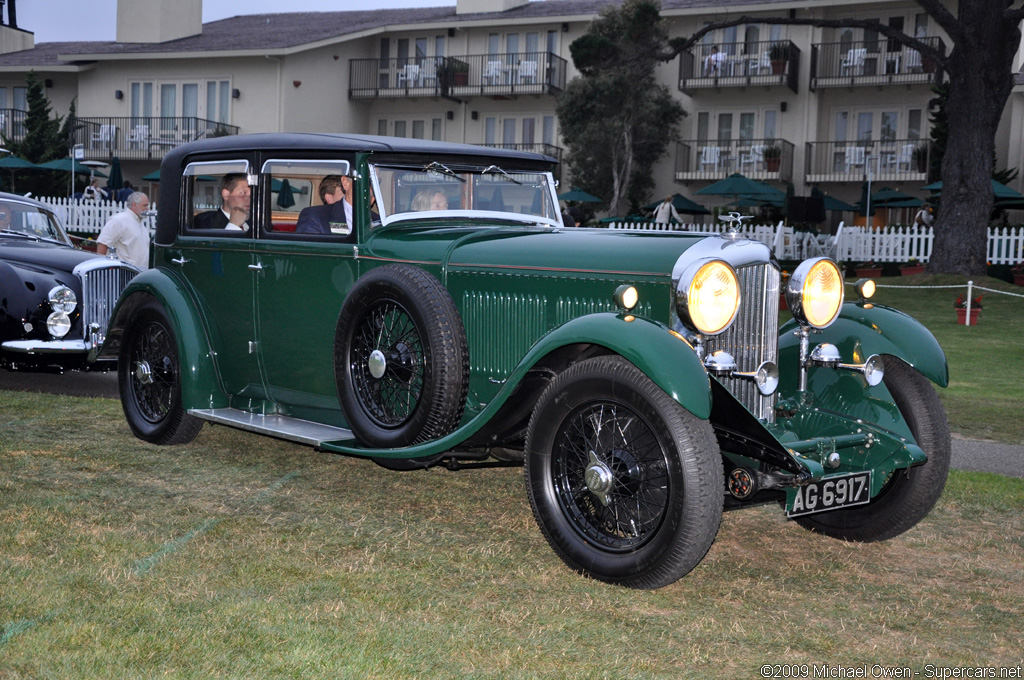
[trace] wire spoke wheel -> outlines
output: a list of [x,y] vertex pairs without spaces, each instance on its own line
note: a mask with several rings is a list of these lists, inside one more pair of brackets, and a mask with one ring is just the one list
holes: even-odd
[[160,323],[155,321],[145,325],[137,334],[131,350],[130,360],[131,372],[131,390],[141,415],[150,423],[158,423],[166,417],[171,409],[175,386],[178,375],[176,351],[172,344],[172,339],[167,329]]
[[643,545],[656,531],[663,521],[670,493],[670,479],[667,473],[667,454],[649,425],[635,412],[625,405],[612,402],[598,402],[581,407],[567,419],[557,437],[551,463],[554,482],[560,504],[581,535],[609,550],[631,550]]
[[423,392],[425,367],[425,349],[418,330],[404,307],[394,300],[386,299],[379,302],[368,309],[354,337],[351,352],[351,370],[358,399],[368,415],[379,425],[386,427],[398,426],[407,421],[415,410]]

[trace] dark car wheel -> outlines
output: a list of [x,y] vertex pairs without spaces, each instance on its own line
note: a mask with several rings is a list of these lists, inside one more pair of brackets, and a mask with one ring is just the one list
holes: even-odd
[[950,467],[951,443],[946,414],[934,388],[924,376],[898,358],[886,356],[884,382],[919,445],[929,457],[926,464],[895,473],[870,504],[798,518],[798,522],[806,528],[848,541],[871,542],[885,540],[901,534],[914,526],[929,513],[942,493]]
[[549,544],[572,569],[600,580],[636,588],[658,588],[676,581],[699,564],[715,539],[723,508],[723,474],[719,449],[710,424],[690,414],[631,363],[616,355],[580,361],[556,377],[543,393],[534,410],[527,436],[525,477],[534,514]]
[[181,404],[181,370],[174,333],[163,309],[156,301],[150,301],[140,307],[131,323],[125,330],[118,363],[118,377],[122,406],[130,428],[137,437],[153,444],[171,445],[188,443],[196,437],[204,422],[186,413]]
[[[350,427],[357,438],[369,446],[384,448],[403,447],[449,434],[461,421],[468,385],[468,351],[462,322],[451,296],[436,278],[419,268],[395,264],[373,269],[356,282],[341,309],[336,333],[335,368],[340,401]],[[402,467],[398,461],[391,461],[393,467]]]

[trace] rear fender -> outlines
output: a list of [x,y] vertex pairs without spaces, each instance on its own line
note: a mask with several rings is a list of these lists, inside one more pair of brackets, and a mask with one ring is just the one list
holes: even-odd
[[99,355],[101,359],[117,359],[125,330],[138,309],[149,299],[156,299],[162,306],[174,329],[179,355],[179,363],[184,372],[181,382],[182,403],[185,409],[227,407],[228,400],[219,384],[217,367],[210,345],[206,328],[191,298],[177,280],[158,269],[150,269],[135,277],[122,294],[113,312],[107,336]]

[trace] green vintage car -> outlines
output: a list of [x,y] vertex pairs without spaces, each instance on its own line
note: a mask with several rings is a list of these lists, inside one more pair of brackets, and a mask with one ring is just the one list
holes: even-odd
[[[951,446],[944,412],[930,383],[948,384],[947,359],[925,327],[895,310],[860,300],[846,303],[838,265],[825,257],[803,261],[784,285],[770,249],[736,235],[612,231],[563,227],[556,197],[555,159],[534,153],[416,140],[353,135],[275,134],[207,139],[175,148],[163,160],[154,268],[136,277],[120,297],[102,353],[118,360],[123,409],[133,433],[150,443],[179,444],[193,440],[207,421],[304,443],[325,451],[365,457],[394,470],[524,463],[526,487],[538,525],[553,548],[572,569],[604,581],[643,589],[669,585],[698,565],[715,539],[723,510],[776,502],[803,527],[849,541],[885,540],[915,526],[935,504],[947,477]],[[793,317],[780,326],[780,291]]]

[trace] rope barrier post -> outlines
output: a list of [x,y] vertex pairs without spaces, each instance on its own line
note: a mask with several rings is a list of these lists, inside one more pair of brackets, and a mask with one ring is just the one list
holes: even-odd
[[965,321],[965,325],[970,326],[971,315],[972,295],[973,285],[973,281],[969,280],[967,284],[966,314]]

